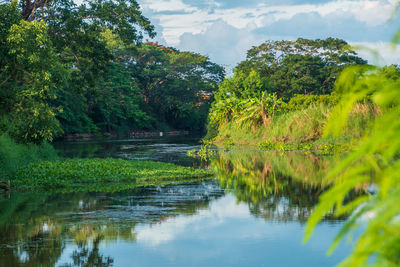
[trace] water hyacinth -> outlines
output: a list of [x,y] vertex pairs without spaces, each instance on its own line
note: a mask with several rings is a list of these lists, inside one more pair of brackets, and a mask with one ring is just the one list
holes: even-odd
[[213,174],[207,170],[184,167],[169,163],[149,161],[129,160],[106,158],[108,159],[68,159],[56,161],[45,161],[34,163],[20,169],[15,180],[12,181],[13,187],[20,189],[64,189],[73,188],[73,191],[112,191],[125,189],[139,186],[178,182],[209,177]]

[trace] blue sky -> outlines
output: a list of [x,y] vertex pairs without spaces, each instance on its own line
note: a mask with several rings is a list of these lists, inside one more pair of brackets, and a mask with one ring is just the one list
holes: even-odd
[[[166,45],[207,55],[215,62],[219,64],[227,64],[232,67],[245,58],[248,49],[267,40],[291,40],[299,38],[321,38],[334,37],[343,39],[360,48],[359,54],[373,63],[384,64],[400,63],[400,50],[393,51],[390,41],[393,36],[400,27],[400,18],[392,19],[397,0],[270,0],[263,1],[253,0],[138,0],[144,13],[156,27],[157,35],[155,39]],[[378,59],[372,57],[367,48],[378,49],[382,58]]]

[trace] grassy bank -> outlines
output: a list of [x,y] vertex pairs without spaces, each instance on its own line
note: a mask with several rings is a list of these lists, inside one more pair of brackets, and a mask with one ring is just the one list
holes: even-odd
[[114,159],[108,158],[106,159],[70,159],[54,161],[44,161],[28,165],[20,169],[17,173],[16,177],[12,182],[12,186],[18,189],[43,189],[67,192],[72,191],[116,191],[141,186],[157,185],[159,184],[183,182],[212,176],[212,171],[179,166],[174,164],[149,161]]
[[17,175],[18,169],[32,163],[45,160],[53,160],[58,159],[57,153],[51,145],[47,143],[43,143],[42,145],[26,144],[18,144],[7,135],[3,134],[4,135],[0,135],[0,180],[12,180]]
[[81,191],[116,191],[141,186],[146,186],[170,183],[186,182],[192,180],[205,178],[211,176],[212,172],[205,170],[179,166],[173,164],[160,162],[114,159],[63,159],[59,157],[53,147],[48,142],[41,145],[29,144],[19,144],[6,135],[0,135],[0,181],[10,180],[12,188],[18,190],[49,190],[62,192]]
[[366,132],[372,122],[380,113],[379,109],[372,105],[367,103],[361,103],[356,105],[350,115],[344,133],[339,137],[335,137],[323,138],[323,131],[331,112],[331,108],[323,105],[313,105],[300,110],[279,114],[272,117],[267,127],[263,124],[243,124],[233,119],[220,126],[217,136],[213,140],[215,144],[228,146],[231,145],[244,145],[257,146],[261,149],[270,150],[321,150],[350,149]]

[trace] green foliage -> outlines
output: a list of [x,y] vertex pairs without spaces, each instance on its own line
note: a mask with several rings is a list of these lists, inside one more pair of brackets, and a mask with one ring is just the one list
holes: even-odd
[[154,119],[149,116],[143,109],[144,102],[140,95],[140,90],[133,81],[129,82],[131,78],[128,72],[121,63],[109,63],[107,74],[102,78],[98,80],[96,87],[96,91],[90,100],[92,102],[90,114],[88,114],[95,124],[100,130],[105,131],[121,130],[123,126],[127,132],[131,129],[141,129],[150,128]]
[[329,108],[322,106],[311,106],[305,109],[282,114],[272,123],[266,135],[268,140],[294,143],[313,142],[321,138],[323,130],[329,114]]
[[268,109],[275,108],[277,99],[275,95],[270,95],[266,93],[264,83],[257,72],[253,71],[248,75],[239,72],[231,78],[226,79],[219,85],[218,89],[215,93],[215,100],[212,104],[212,107],[209,114],[209,126],[218,129],[223,125],[232,120],[240,120],[241,123],[251,121],[251,123],[257,123],[261,120],[266,119],[266,113]]
[[206,161],[211,158],[217,155],[217,151],[216,150],[211,148],[211,145],[209,145],[205,144],[204,146],[203,144],[199,150],[194,149],[187,152],[187,155],[191,157],[198,158],[199,158],[204,161]]
[[247,75],[255,70],[260,76],[262,80],[267,81],[269,85],[267,88],[269,92],[276,92],[279,97],[290,97],[296,94],[328,94],[332,91],[335,80],[345,67],[351,65],[367,63],[356,55],[356,54],[345,41],[338,39],[328,38],[324,40],[309,40],[300,38],[295,41],[267,41],[259,46],[251,48],[247,53],[247,59],[239,64],[236,69],[235,73],[243,73]]
[[[342,94],[341,100],[338,105],[333,111],[325,131],[325,136],[341,134],[351,118],[351,114],[355,106],[367,97],[382,110],[382,114],[373,121],[366,135],[362,138],[358,148],[332,169],[327,177],[335,186],[322,195],[318,205],[307,223],[306,232],[306,239],[308,239],[316,225],[325,215],[333,210],[337,216],[351,212],[351,217],[343,227],[332,246],[331,252],[345,235],[354,233],[355,230],[361,228],[362,233],[358,237],[353,252],[341,265],[346,266],[364,266],[370,264],[377,266],[398,266],[400,262],[400,234],[400,223],[399,218],[400,212],[398,204],[400,200],[400,163],[399,159],[400,151],[400,119],[400,81],[397,68],[391,67],[382,68],[370,67],[352,67],[345,70],[336,83],[337,91]],[[365,194],[351,201],[346,198],[351,190],[360,190]],[[368,191],[371,187],[376,187],[372,194]]]
[[241,99],[243,99],[260,96],[261,93],[267,89],[267,85],[266,81],[262,80],[258,72],[252,70],[247,74],[243,72],[239,71],[235,71],[235,75],[233,77],[225,79],[219,86],[218,90],[215,94],[215,100],[220,101],[228,98],[235,97]]
[[242,105],[244,103],[237,98],[233,96],[233,97],[226,98],[226,99],[213,102],[209,115],[209,122],[211,126],[216,128],[217,129],[219,128],[226,123],[228,123],[232,118],[235,113],[239,112],[239,110],[242,109]]
[[344,144],[326,143],[322,144],[310,143],[293,143],[277,142],[265,141],[258,144],[258,148],[262,150],[266,150],[289,151],[313,151],[319,153],[317,154],[322,154],[327,155],[340,153],[347,152],[354,148],[349,144]]
[[53,160],[58,158],[57,154],[51,145],[47,143],[44,143],[40,145],[28,144],[18,144],[8,136],[3,134],[4,135],[0,135],[0,181],[5,180],[14,180],[16,176],[18,169],[31,163],[43,160]]
[[[334,82],[342,70],[349,65],[365,64],[367,62],[356,56],[355,52],[342,40],[329,38],[325,40],[313,40],[299,39],[295,41],[269,41],[248,51],[247,59],[239,64],[234,71],[234,76],[223,81],[215,95],[215,100],[212,105],[209,116],[209,130],[219,130],[229,122],[238,123],[253,131],[262,123],[268,131],[275,115],[298,110],[304,110],[310,106],[323,105],[324,109],[333,107],[339,100],[338,96],[331,94]],[[320,135],[321,129],[318,129],[314,136]],[[315,121],[313,128],[317,128],[319,124]],[[286,105],[287,98],[292,98]]]
[[[39,143],[43,140],[51,141],[56,136],[62,133],[60,125],[56,118],[56,108],[49,104],[56,98],[55,90],[62,82],[65,71],[63,67],[60,63],[53,49],[52,43],[47,32],[48,28],[43,22],[38,22],[16,21],[20,16],[16,7],[15,3],[2,5],[0,11],[0,23],[9,28],[1,33],[0,50],[4,53],[0,62],[0,116],[9,120],[8,121],[7,129],[2,129],[17,140],[23,142],[30,142]],[[8,20],[16,24],[4,23]]]
[[292,111],[305,109],[310,106],[315,105],[322,105],[327,107],[331,107],[335,106],[338,102],[339,100],[338,96],[334,95],[335,94],[327,95],[307,95],[297,94],[290,98],[290,99],[287,106],[286,107],[286,111]]
[[136,0],[103,0],[87,1],[79,5],[70,0],[62,0],[58,1],[22,0],[20,6],[15,2],[0,5],[0,108],[1,132],[6,132],[15,139],[23,143],[33,142],[39,144],[43,140],[50,141],[63,133],[106,132],[126,133],[138,129],[172,128],[190,130],[202,130],[205,124],[211,101],[211,94],[223,78],[223,69],[204,56],[189,52],[182,52],[153,43],[141,44],[144,36],[155,37],[154,28],[142,14]]
[[160,123],[168,123],[168,125],[176,129],[202,130],[205,124],[211,100],[209,95],[217,89],[217,84],[223,80],[223,68],[209,61],[207,57],[195,53],[187,52],[182,52],[172,48],[168,48],[152,43],[148,43],[137,50],[138,54],[132,58],[136,64],[130,64],[128,68],[130,72],[135,74],[134,78],[138,86],[142,91],[143,99],[147,106],[150,113],[154,115]]
[[[225,124],[229,122],[237,123],[247,127],[257,127],[263,124],[267,129],[271,121],[275,114],[283,110],[286,106],[282,99],[277,98],[276,94],[270,94],[264,91],[265,92],[259,92],[252,97],[245,95],[244,98],[238,98],[234,93],[226,97],[217,97],[215,102],[213,104],[209,114],[209,124],[218,129],[220,129]],[[226,87],[221,86],[218,92],[220,95],[221,92],[226,90]]]
[[210,176],[213,173],[207,170],[178,166],[170,163],[166,163],[149,161],[127,160],[106,158],[108,159],[67,159],[59,161],[44,161],[32,164],[22,168],[18,172],[15,180],[12,181],[12,186],[22,189],[30,189],[79,190],[83,191],[104,190],[110,189],[112,191],[116,189],[123,189],[152,184],[157,184],[171,182],[180,182],[188,179],[203,178]]
[[[324,128],[330,116],[332,108],[327,107],[323,105],[312,105],[304,109],[294,111],[285,113],[277,113],[271,120],[267,128],[262,125],[243,125],[232,119],[220,127],[214,141],[219,144],[228,139],[239,145],[250,145],[257,146],[259,143],[264,142],[273,144],[277,143],[284,144],[295,144],[314,143],[314,150],[325,150],[319,145],[332,144],[345,145],[344,150],[347,150],[358,143],[358,139],[368,132],[369,125],[371,125],[377,116],[381,114],[380,110],[377,106],[370,103],[362,103],[357,104],[351,112],[348,122],[343,133],[338,137],[323,137]],[[285,104],[281,109],[285,109]],[[266,145],[265,149],[268,149],[268,145]],[[350,145],[347,149],[346,144]]]
[[282,108],[285,104],[282,100],[277,98],[276,94],[270,94],[263,92],[260,97],[246,99],[248,100],[242,100],[243,108],[240,113],[235,114],[234,120],[241,124],[247,125],[251,127],[258,126],[263,124],[267,130],[275,114],[276,113],[280,112]]
[[[140,44],[144,34],[154,37],[154,28],[147,19],[141,14],[138,3],[134,0],[124,1],[90,1],[77,7],[73,1],[63,0],[61,1],[52,1],[43,7],[42,12],[34,12],[29,17],[40,20],[45,15],[53,43],[60,56],[61,61],[68,67],[70,78],[64,85],[58,87],[57,98],[53,103],[61,107],[62,111],[57,113],[57,117],[66,133],[106,131],[116,131],[117,128],[126,132],[130,130],[130,127],[145,128],[142,124],[151,125],[148,114],[139,105],[140,99],[137,87],[132,86],[132,76],[128,74],[121,55],[132,53],[136,45]],[[123,51],[129,49],[129,53]],[[104,102],[109,99],[109,103]]]

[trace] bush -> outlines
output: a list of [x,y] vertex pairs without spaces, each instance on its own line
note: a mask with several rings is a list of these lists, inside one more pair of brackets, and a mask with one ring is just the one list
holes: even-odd
[[0,135],[0,181],[4,179],[14,179],[18,170],[18,169],[31,163],[36,162],[42,160],[53,160],[58,158],[57,154],[53,147],[49,144],[45,142],[40,145],[30,144],[19,144],[17,143],[7,135],[3,134],[4,135]]
[[332,95],[309,95],[297,94],[293,97],[292,97],[288,103],[287,108],[286,106],[287,111],[293,111],[298,110],[305,109],[313,105],[321,105],[321,104],[328,107],[332,107],[336,105],[339,101],[339,97],[335,95],[331,94]]

